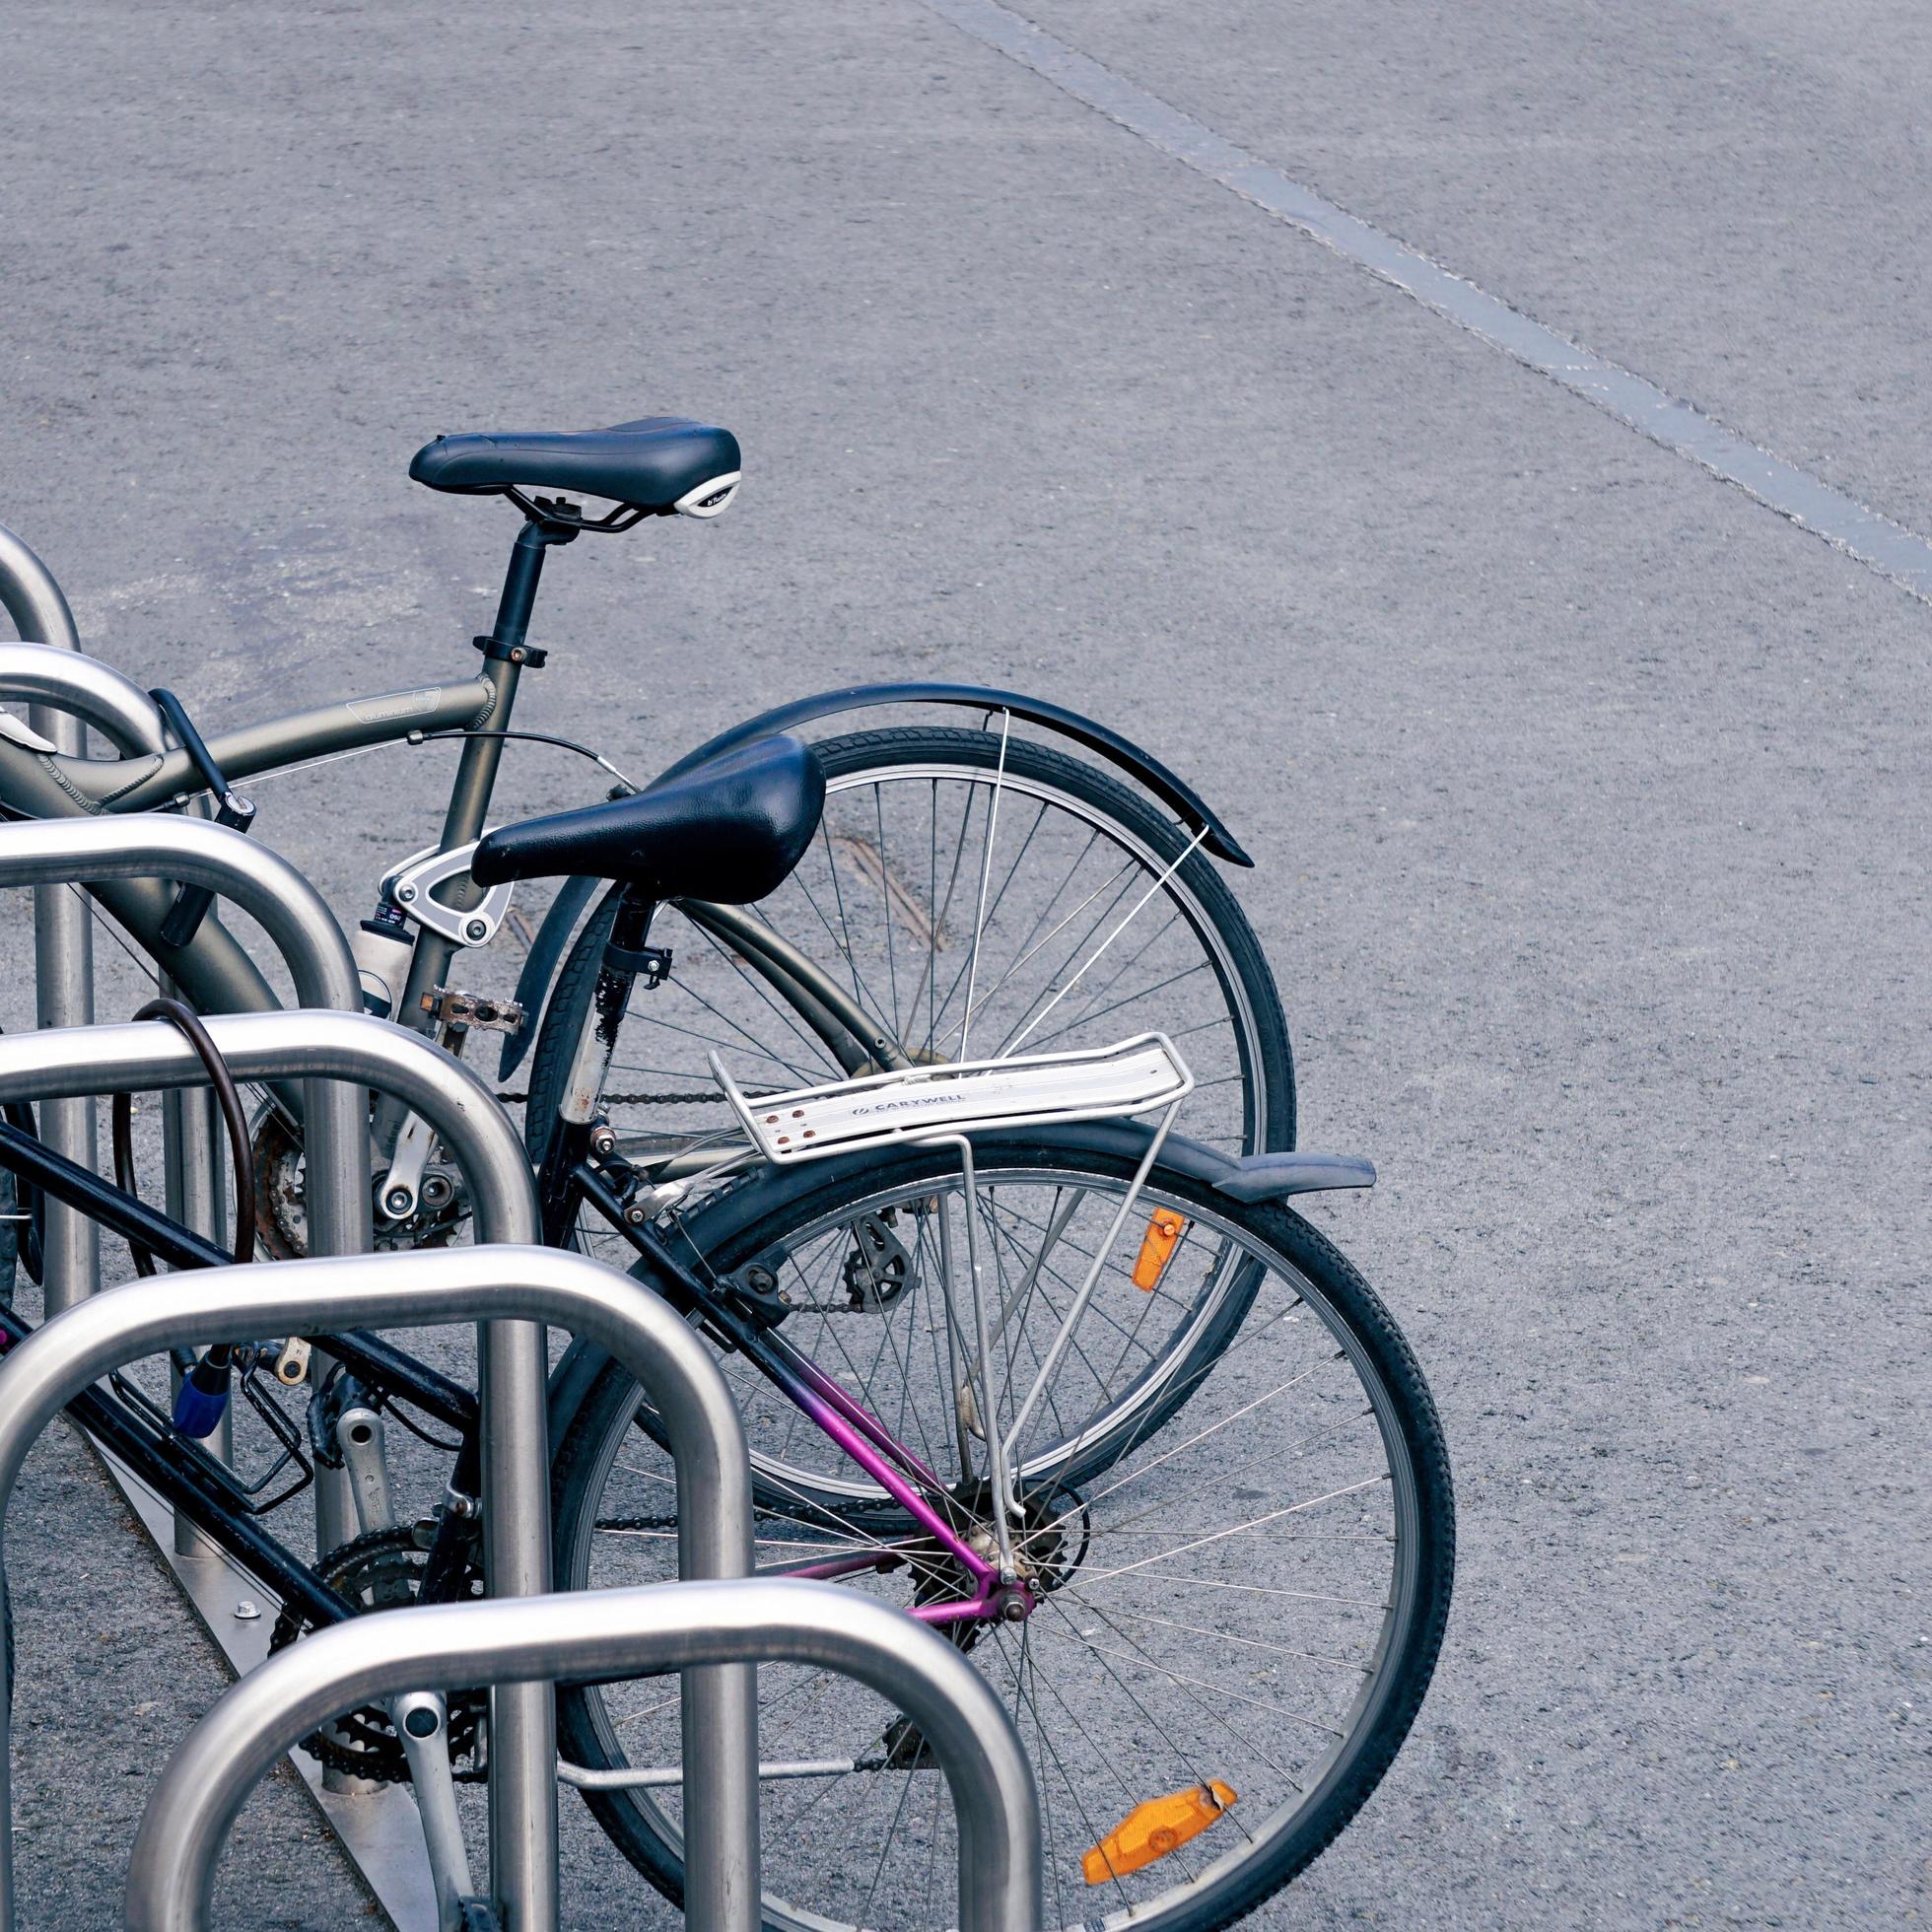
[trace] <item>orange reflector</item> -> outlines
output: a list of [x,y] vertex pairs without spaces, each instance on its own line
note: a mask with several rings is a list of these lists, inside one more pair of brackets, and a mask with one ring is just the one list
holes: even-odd
[[1085,1882],[1093,1887],[1141,1869],[1166,1856],[1207,1829],[1237,1800],[1237,1793],[1219,1779],[1140,1803],[1099,1844],[1082,1855]]
[[1142,1240],[1132,1277],[1137,1288],[1150,1292],[1157,1286],[1188,1224],[1184,1217],[1171,1209],[1160,1209],[1153,1213]]

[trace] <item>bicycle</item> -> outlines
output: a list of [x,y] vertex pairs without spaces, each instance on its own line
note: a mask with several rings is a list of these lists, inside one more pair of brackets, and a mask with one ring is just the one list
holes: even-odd
[[[1430,1397],[1405,1342],[1361,1276],[1283,1201],[1299,1193],[1372,1183],[1366,1163],[1290,1152],[1235,1159],[1171,1133],[1195,1080],[1171,1041],[1156,1033],[1103,1048],[885,1070],[794,1091],[747,1093],[713,1055],[736,1134],[682,1152],[677,1177],[632,1160],[599,1108],[625,1016],[663,985],[655,914],[731,851],[741,889],[802,848],[821,786],[802,745],[779,739],[733,753],[729,831],[674,788],[492,833],[471,862],[484,884],[576,871],[614,880],[593,931],[606,934],[538,1172],[547,1240],[577,1242],[592,1218],[726,1355],[753,1442],[765,1568],[878,1589],[975,1653],[1013,1705],[1045,1794],[1055,1924],[1127,1923],[1205,1932],[1242,1915],[1293,1877],[1343,1828],[1390,1763],[1427,1686],[1446,1617],[1455,1542],[1449,1466]],[[945,1807],[919,1739],[900,1721],[796,1670],[761,1674],[769,1926],[931,1924]],[[677,1536],[661,1440],[633,1381],[581,1345],[558,1370],[555,1576],[567,1588],[670,1575]],[[648,1684],[565,1687],[559,1705],[565,1775],[640,1872],[674,1900],[681,1898],[673,1698]],[[875,1327],[895,1412],[869,1405],[850,1350],[815,1355],[793,1338],[800,1318]],[[1293,1590],[1255,1581],[1251,1552],[1292,1535],[1299,1563]],[[1153,1310],[1189,1338],[1116,1381]],[[1260,1312],[1237,1338],[1215,1325],[1216,1289],[1238,1280]],[[1262,1472],[1295,1468],[1309,1493],[1268,1499]],[[1128,1774],[1122,1729],[1151,1761]]]
[[[707,759],[683,761],[654,786],[560,820],[450,845],[454,831],[480,830],[503,737],[472,716],[445,833],[448,849],[386,874],[385,905],[441,908],[419,915],[405,972],[392,948],[385,957],[393,1009],[428,1021],[459,1046],[481,1013],[440,983],[472,928],[500,924],[515,876],[619,880],[578,941],[538,1041],[531,1130],[551,1239],[624,1242],[653,1286],[702,1321],[730,1355],[754,1439],[759,1497],[775,1539],[810,1552],[777,1565],[912,1590],[914,1608],[1008,1668],[1002,1646],[1016,1631],[1015,1692],[1030,1714],[1043,1782],[1059,1780],[1057,1898],[1091,1881],[1138,1923],[1201,1927],[1237,1915],[1285,1881],[1343,1827],[1395,1754],[1433,1667],[1454,1552],[1447,1462],[1423,1384],[1396,1331],[1362,1281],[1281,1200],[1314,1185],[1360,1184],[1364,1176],[1313,1156],[1238,1161],[1268,1136],[1250,1071],[1185,1075],[1189,1094],[1238,1084],[1244,1125],[1209,1115],[1221,1149],[1143,1131],[1075,1122],[997,1132],[978,1118],[966,1165],[956,1150],[901,1141],[800,1167],[760,1141],[755,1109],[781,1097],[809,1106],[878,1081],[903,1088],[1009,1077],[1031,1064],[1083,1073],[1108,1060],[1092,1048],[998,1060],[1000,1050],[1041,1045],[1038,1010],[1120,963],[1078,937],[1053,987],[991,1037],[997,1064],[956,1070],[981,1015],[1043,951],[1039,911],[1013,926],[1003,955],[984,943],[1040,830],[996,873],[998,802],[1018,766],[1008,710],[996,735],[968,732],[985,787],[977,852],[970,850],[974,819],[964,811],[942,893],[935,860],[929,907],[948,908],[963,879],[975,912],[964,957],[942,999],[932,969],[942,924],[929,919],[926,1028],[882,1028],[849,944],[850,993],[772,926],[744,917],[706,868],[717,863],[720,759],[727,782],[751,772],[779,802],[768,815],[791,826],[771,878],[749,896],[769,905],[773,891],[827,835],[825,766],[794,743],[774,746],[746,729]],[[1188,1547],[1211,1569],[1274,1524],[1341,1501],[1356,1514],[1290,1600],[1332,1623],[1380,1615],[1372,1637],[1349,1639],[1368,1661],[1275,1642],[1270,1635],[1211,1632],[1120,1597],[1173,1552],[1093,1568],[1086,1560],[1097,1537],[1136,1534],[1137,1524],[1110,1521],[1124,1488],[1157,1516],[1196,1458],[1220,1459],[1226,1429],[1244,1427],[1244,1470],[1271,1455],[1384,1465],[1279,1511],[1239,1513]],[[1083,1645],[1070,1683],[1084,1703],[1113,1692],[1118,1663],[1160,1677],[1144,1634],[1166,1626],[1241,1660],[1251,1650],[1365,1686],[1332,1710],[1334,1678],[1317,1699],[1320,1753],[1269,1752],[1248,1739],[1212,1761],[1184,1753],[1198,1773],[1169,1791],[1120,1792],[1107,1740],[1083,1742],[1086,1760],[1070,1767],[1040,1717],[1066,1694],[1036,1652]],[[724,1135],[705,1133],[701,1116],[634,1130],[612,1120],[612,1080],[640,1027],[665,1031],[650,1002],[679,996],[659,922],[681,919],[722,956],[738,984],[777,994],[800,1045],[753,1062],[747,1089],[707,1081],[732,1122]],[[654,1494],[650,1414],[593,1350],[572,1348],[553,1383],[559,1422],[556,1516],[560,1582],[597,1581],[614,1561],[661,1565],[673,1531],[649,1509],[625,1506],[616,1489]],[[649,1758],[656,1711],[622,1687],[580,1687],[565,1693],[566,1776],[589,1796],[607,1831],[651,1880],[675,1897],[680,1884],[675,1797]],[[191,1517],[294,1605],[290,1631],[365,1604],[461,1586],[458,1535],[398,1571],[385,1552],[330,1555],[350,1567],[315,1589],[261,1546],[232,1495],[184,1505]],[[233,779],[286,761],[296,737],[393,741],[396,717],[297,721],[198,745],[183,715],[181,751],[154,761],[111,795],[113,809],[164,801],[194,778],[220,798]],[[824,1870],[790,1847],[775,1867],[774,1925],[869,1921],[889,1898],[917,1911],[918,1874],[887,1868],[894,1829],[861,1898],[848,1872]],[[178,904],[164,887],[102,897],[197,1000],[249,991],[238,948],[206,919],[180,946],[161,936]],[[321,1338],[372,1398],[461,1431],[465,1393],[368,1339]],[[921,1764],[916,1737],[888,1736],[849,1753],[843,1764],[781,1753],[782,1765],[822,1768],[778,1778],[825,1792],[861,1777],[903,1822]],[[559,503],[528,504],[483,683],[494,704],[520,639],[547,544],[566,540]],[[414,1158],[414,1208],[387,1214],[392,1240],[447,1238],[460,1217],[461,1178],[441,1170],[401,1122],[378,1203],[394,1205],[399,1159]],[[1087,915],[1104,947],[1181,877],[1208,835],[1189,837],[1138,896],[1117,880],[1084,894],[1060,931]],[[972,1250],[975,1231],[1001,1287],[999,1311],[968,1337],[953,1311],[955,1251]],[[1,1143],[4,1156],[62,1199],[100,1201],[94,1179]],[[1184,1698],[1202,1687],[1168,1671],[1159,1696],[1183,1700],[1179,1710],[1136,1715],[1169,1752],[1194,1722]],[[0,786],[16,777],[9,748],[53,790],[82,787],[73,762],[0,745]],[[139,1221],[148,1245],[179,1265],[210,1261],[210,1245]],[[399,1774],[395,1742],[375,1714],[365,1728],[364,1769]],[[1109,1642],[1068,1637],[1066,1607],[1113,1584],[1094,1613]],[[1244,1588],[1237,1565],[1223,1575],[1162,1573],[1161,1588],[1182,1583],[1235,1600]],[[1029,1405],[1014,1364],[1059,1350],[1053,1383]],[[1098,1362],[1070,1340],[1088,1314],[1126,1346]],[[869,929],[892,985],[893,880],[879,867],[887,916]],[[829,1094],[809,1083],[774,1089],[773,1074],[810,1070],[809,1056],[843,1076]],[[777,1736],[802,1725],[810,1688],[776,1693]],[[1190,1434],[1110,1476],[1187,1407]],[[677,876],[633,877],[628,856],[646,838]],[[1087,987],[1088,1033],[1113,1011],[1115,983]],[[1277,1377],[1281,1349],[1323,1337],[1305,1370]],[[840,1337],[853,1318],[871,1325],[862,1368]],[[1284,1397],[1323,1419],[1284,1435]],[[722,1035],[742,1053],[765,1052],[748,1028]],[[1239,1027],[1190,1019],[1210,1046]],[[877,1385],[892,1396],[890,1425],[865,1401]],[[507,459],[525,469],[558,453],[520,448]],[[1260,1457],[1247,1455],[1246,1430],[1274,1430]],[[1065,1271],[1076,1256],[1092,1273],[1076,1292]],[[1279,1781],[1299,1772],[1307,1794],[1287,1800]],[[955,1037],[931,1021],[948,1009],[961,1022]],[[169,1437],[147,1468],[165,1479]],[[894,850],[882,833],[871,849],[883,860]],[[929,815],[929,847],[937,848],[936,808]],[[854,925],[852,908],[836,907],[842,930]],[[1374,1422],[1372,1444],[1347,1435]]]

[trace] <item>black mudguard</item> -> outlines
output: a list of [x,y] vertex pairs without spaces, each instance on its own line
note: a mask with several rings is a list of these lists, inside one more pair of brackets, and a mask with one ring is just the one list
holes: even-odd
[[985,712],[1002,712],[1070,738],[1130,775],[1157,796],[1193,830],[1203,834],[1204,849],[1235,865],[1252,866],[1253,862],[1199,794],[1160,761],[1114,730],[1062,706],[1007,691],[948,682],[906,682],[847,687],[795,701],[743,722],[688,753],[661,776],[671,778],[724,751],[756,738],[794,729],[798,724],[844,712],[902,704],[932,704]]
[[[1223,823],[1191,787],[1149,753],[1112,729],[1065,707],[1008,691],[950,682],[904,682],[845,687],[789,703],[736,724],[680,758],[653,783],[678,776],[700,763],[743,743],[846,712],[903,704],[932,704],[988,713],[1002,712],[1073,740],[1140,783],[1202,838],[1202,848],[1227,862],[1246,867],[1254,863]],[[597,882],[574,878],[565,884],[541,925],[515,994],[528,1017],[522,1030],[506,1041],[497,1077],[505,1080],[522,1061],[535,1036],[539,1015],[573,931]]]

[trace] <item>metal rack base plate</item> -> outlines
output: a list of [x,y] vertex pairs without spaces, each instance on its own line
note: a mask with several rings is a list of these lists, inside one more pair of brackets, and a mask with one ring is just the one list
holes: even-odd
[[[415,1802],[403,1785],[381,1785],[363,1792],[343,1793],[324,1789],[321,1766],[305,1752],[289,1754],[329,1827],[398,1932],[437,1932],[438,1914],[434,1887]],[[174,1550],[172,1508],[115,1458],[90,1443],[126,1497],[187,1600],[239,1677],[263,1663],[279,1603],[251,1577],[211,1547],[187,1555]],[[236,1607],[243,1598],[255,1604],[262,1614],[252,1621],[235,1618]]]

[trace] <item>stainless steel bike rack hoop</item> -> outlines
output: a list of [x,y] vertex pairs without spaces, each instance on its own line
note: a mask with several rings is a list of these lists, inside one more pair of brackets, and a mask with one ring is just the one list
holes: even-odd
[[[334,915],[304,875],[272,850],[241,834],[205,821],[140,813],[126,817],[29,821],[0,826],[0,885],[41,885],[157,875],[211,888],[256,919],[275,943],[291,973],[300,1005],[359,1013],[362,1002],[355,963]],[[356,1253],[368,1248],[370,1236],[367,1131],[363,1099],[356,1089],[337,1081],[313,1080],[305,1094],[306,1140],[311,1156],[329,1173],[348,1178],[350,1162],[360,1161],[364,1179],[352,1197],[330,1188],[310,1221],[317,1253]]]
[[120,672],[76,649],[34,643],[0,644],[0,699],[21,699],[68,714],[99,731],[125,756],[164,755],[168,748],[166,728],[159,710],[148,693]]
[[[61,885],[40,885],[34,891],[36,1018],[40,1027],[86,1026],[94,1018],[92,930],[88,907]],[[52,574],[16,534],[0,525],[0,599],[24,641],[79,656],[78,639],[71,611]],[[98,1233],[92,1220],[60,1204],[50,1204],[45,1222],[45,1278],[50,1306],[60,1306],[93,1290],[98,1276]],[[40,1130],[49,1146],[69,1158],[91,1165],[96,1155],[96,1112],[92,1095],[59,1101],[44,1111]],[[85,726],[72,710],[34,703],[28,722],[62,754],[80,755],[85,749]]]
[[[21,643],[0,645],[0,698],[26,697],[71,715],[102,732],[124,755],[164,757],[170,747],[168,728],[152,696],[122,674],[73,649]],[[221,1147],[212,1095],[204,1089],[176,1089],[163,1096],[163,1133],[169,1212],[212,1238],[220,1238],[223,1223]],[[317,953],[318,922],[308,921],[309,936],[287,930],[291,922],[265,921],[299,988],[308,982],[318,988],[299,1002],[361,1010],[360,997],[345,998],[333,980],[340,935],[331,918]],[[76,1278],[77,1244],[51,1241],[44,1277],[48,1312],[57,1312],[98,1287],[98,1237],[90,1222],[86,1238],[92,1266]],[[330,1471],[316,1484],[317,1533],[331,1547],[343,1540],[347,1496]],[[36,917],[42,895],[71,878],[142,877],[137,868],[123,873],[65,873],[36,879]],[[191,1530],[177,1520],[172,1543],[176,1555],[205,1550]],[[368,1242],[330,1239],[321,1229],[317,1252],[359,1252]],[[244,875],[237,874],[235,899],[262,917]],[[89,1135],[93,1135],[93,1097],[53,1102],[56,1116],[64,1109],[90,1109]],[[124,822],[174,826],[191,820],[144,818],[94,820],[97,826]],[[91,958],[85,997],[89,1013],[95,1009]],[[86,817],[45,821],[77,828],[91,823]],[[226,884],[203,879],[194,881],[225,891]],[[227,1423],[214,1447],[225,1451]],[[59,1204],[48,1204],[53,1214],[71,1212]],[[330,1098],[311,1094],[327,1111]],[[60,892],[64,907],[74,896]],[[174,990],[164,977],[162,991]]]
[[[121,673],[74,649],[38,644],[0,644],[0,700],[21,698],[73,716],[103,734],[125,756],[164,756],[168,748],[168,732],[152,696]],[[222,1219],[218,1128],[211,1094],[182,1088],[166,1097],[163,1124],[169,1212],[205,1234],[218,1238]],[[93,1272],[80,1281],[67,1279],[63,1264],[68,1259],[57,1242],[47,1283],[49,1309],[58,1310],[99,1285]],[[184,1542],[178,1524],[174,1547],[179,1553],[196,1547],[190,1534]],[[94,1109],[93,1099],[60,1102],[57,1107]],[[90,1251],[99,1246],[90,1224]],[[50,884],[36,887],[36,895],[54,890]],[[92,986],[86,991],[92,1012]]]
[[[120,817],[40,820],[0,826],[0,885],[44,884],[157,876],[206,886],[253,917],[264,928],[289,970],[300,1005],[360,1012],[362,1001],[353,956],[330,909],[301,871],[264,845],[203,820],[152,814]],[[220,1187],[211,1142],[213,1116],[203,1089],[171,1092],[165,1110],[170,1209],[207,1234],[218,1235]],[[367,1170],[367,1114],[361,1091],[337,1081],[313,1081],[304,1094],[307,1145],[323,1170],[347,1177],[353,1160]],[[59,686],[70,699],[88,671],[95,710],[114,712],[117,732],[136,732],[143,694],[84,656],[19,645],[0,648],[0,691],[9,688],[9,667],[28,654],[58,662],[35,667],[41,684],[52,687],[63,670],[71,681]],[[352,1193],[342,1186],[323,1189],[311,1217],[310,1238],[316,1254],[359,1254],[371,1245],[367,1179]],[[317,1482],[318,1534],[330,1548],[344,1539],[342,1484],[325,1471]],[[81,1296],[47,1275],[46,1310],[55,1314]],[[174,1546],[177,1551],[196,1547],[177,1522]],[[161,736],[158,713],[150,738]]]
[[[567,1675],[684,1669],[748,1658],[807,1664],[860,1680],[905,1710],[932,1745],[949,1782],[957,1819],[960,1932],[1037,1932],[1042,1916],[1040,1814],[1032,1771],[1011,1718],[989,1685],[953,1645],[877,1600],[825,1582],[763,1579],[736,1583],[680,1583],[561,1595],[536,1601],[422,1607],[332,1627],[284,1652],[225,1693],[178,1749],[150,1799],[133,1850],[123,1919],[130,1932],[201,1932],[210,1922],[215,1866],[228,1830],[253,1786],[292,1740],[372,1695],[516,1676],[549,1680]],[[697,1932],[716,1932],[722,1921],[688,1897],[686,1922]]]
[[[481,1079],[418,1034],[361,1014],[301,1010],[211,1017],[206,1023],[216,1045],[238,1077],[346,1081],[395,1096],[429,1120],[469,1181],[481,1242],[534,1243],[539,1232],[533,1179],[517,1130]],[[549,1588],[549,1530],[544,1340],[540,1324],[507,1319],[483,1321],[479,1331],[479,1392],[494,1420],[484,1439],[484,1544],[491,1591],[502,1596],[536,1596]],[[490,1802],[493,1892],[503,1901],[514,1932],[549,1932],[555,1924],[556,1825],[554,1708],[547,1687],[514,1683],[493,1693]],[[0,1100],[204,1084],[201,1062],[171,1027],[152,1021],[0,1037]],[[310,1149],[308,1174],[310,1215],[368,1240],[370,1209],[366,1139],[358,1136],[323,1164]],[[702,1706],[724,1691],[708,1679],[687,1687],[687,1698]]]
[[[743,1578],[752,1568],[752,1527],[748,1468],[741,1423],[722,1372],[697,1335],[664,1300],[640,1290],[628,1277],[584,1257],[530,1246],[497,1246],[286,1263],[168,1276],[103,1292],[47,1323],[0,1361],[0,1575],[4,1575],[4,1517],[22,1463],[40,1433],[67,1403],[106,1370],[165,1346],[313,1327],[409,1326],[513,1318],[526,1324],[552,1323],[594,1340],[640,1380],[661,1415],[678,1477],[680,1569],[693,1578]],[[697,1774],[695,1828],[706,1808],[719,1808],[695,1832],[694,1856],[735,1860],[728,1899],[748,1898],[750,1911],[713,1920],[733,1932],[757,1925],[755,1704],[750,1671],[710,1669],[686,1675],[685,1752]],[[7,1682],[0,1658],[0,1925],[13,1923]],[[507,1922],[518,1932],[534,1921],[510,1898]],[[543,1791],[554,1801],[553,1760],[544,1764]],[[554,1896],[548,1916],[534,1922],[555,1926]]]

